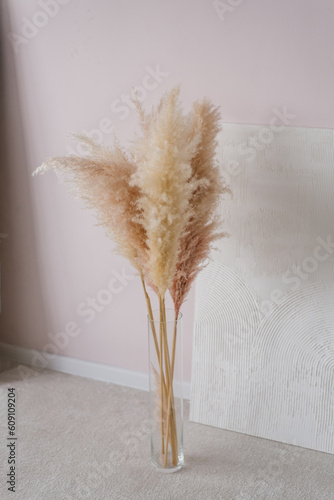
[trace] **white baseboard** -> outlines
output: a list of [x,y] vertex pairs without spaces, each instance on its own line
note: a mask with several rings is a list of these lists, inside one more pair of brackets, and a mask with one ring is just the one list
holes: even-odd
[[[9,344],[0,342],[0,355],[19,363],[39,368],[43,368],[102,381],[137,389],[148,391],[149,385],[148,374],[117,368],[111,366],[56,354],[49,355],[43,352]],[[190,382],[183,382],[183,398],[190,399]]]

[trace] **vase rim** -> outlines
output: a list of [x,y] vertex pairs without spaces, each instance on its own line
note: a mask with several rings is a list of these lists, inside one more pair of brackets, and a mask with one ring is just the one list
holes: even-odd
[[[164,321],[161,322],[159,319],[154,319],[153,320],[147,315],[148,320],[153,323],[167,323],[165,324],[174,323],[175,321],[175,310],[171,308],[166,308],[166,313],[169,312],[169,313],[172,312],[174,316],[170,320]],[[159,308],[152,310],[153,315],[153,319],[155,315],[155,314],[159,315]],[[183,314],[180,312],[178,313],[177,322],[178,322],[183,318]]]

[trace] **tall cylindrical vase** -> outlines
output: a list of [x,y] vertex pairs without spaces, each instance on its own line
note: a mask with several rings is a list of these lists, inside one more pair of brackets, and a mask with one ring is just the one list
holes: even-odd
[[174,310],[165,308],[160,305],[160,309],[153,312],[153,319],[148,318],[149,356],[150,410],[151,438],[151,459],[154,467],[163,472],[173,472],[179,470],[184,463],[183,442],[183,417],[182,372],[183,368],[182,363],[182,317],[181,313],[176,319]]

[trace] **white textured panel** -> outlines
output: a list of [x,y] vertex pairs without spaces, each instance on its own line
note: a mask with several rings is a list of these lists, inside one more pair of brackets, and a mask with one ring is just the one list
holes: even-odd
[[334,454],[334,245],[334,171],[332,131],[290,128],[273,134],[273,139],[254,154],[250,151],[253,137],[261,137],[261,127],[238,125],[224,126],[220,155],[235,197],[223,205],[229,238],[220,244],[221,252],[213,255],[213,261],[197,279],[191,402],[191,419],[198,422],[323,451]]

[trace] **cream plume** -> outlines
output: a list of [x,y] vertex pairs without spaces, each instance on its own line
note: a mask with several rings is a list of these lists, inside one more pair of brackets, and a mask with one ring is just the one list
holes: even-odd
[[148,281],[156,287],[162,297],[172,283],[175,272],[177,259],[179,254],[181,237],[192,214],[189,202],[195,192],[203,182],[192,175],[191,161],[196,153],[199,138],[196,133],[191,136],[192,124],[190,117],[182,114],[179,102],[179,88],[176,87],[162,99],[157,110],[147,116],[141,111],[142,136],[137,139],[134,150],[134,157],[138,168],[132,177],[132,185],[140,189],[142,194],[139,200],[139,205],[141,212],[140,220],[146,232],[148,252],[147,265]]

